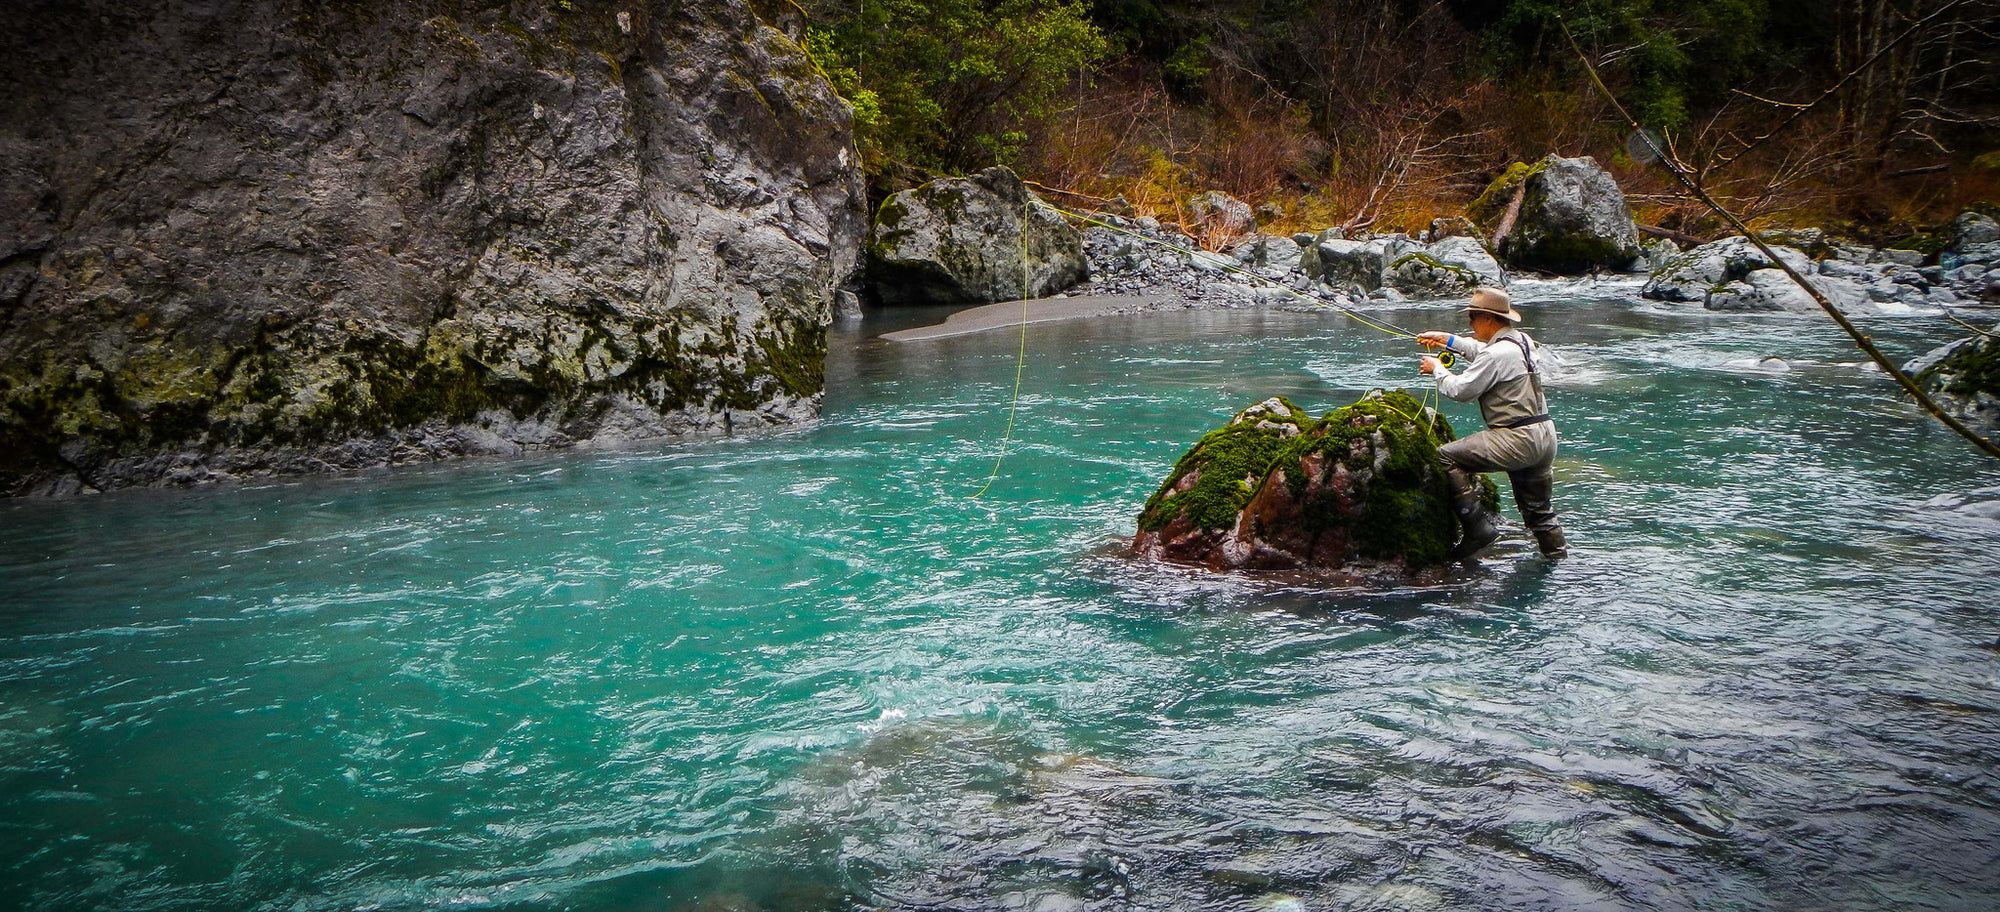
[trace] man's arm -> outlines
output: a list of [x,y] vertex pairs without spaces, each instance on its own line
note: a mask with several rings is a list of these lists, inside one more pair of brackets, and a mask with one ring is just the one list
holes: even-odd
[[[1514,346],[1504,346],[1487,357],[1474,360],[1471,366],[1462,374],[1455,374],[1440,364],[1433,369],[1439,393],[1456,401],[1472,401],[1500,382],[1527,374],[1525,364],[1518,354],[1510,358],[1508,351]],[[1490,347],[1459,336],[1458,341],[1471,342],[1483,352]]]
[[1428,347],[1439,348],[1446,348],[1468,360],[1476,360],[1479,355],[1487,346],[1471,336],[1454,334],[1441,331],[1427,331],[1417,335],[1418,341]]

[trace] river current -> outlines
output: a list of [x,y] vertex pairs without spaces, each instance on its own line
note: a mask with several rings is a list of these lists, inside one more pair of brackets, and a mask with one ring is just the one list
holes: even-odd
[[[1629,287],[1549,286],[1520,295],[1552,362],[1552,407],[1563,437],[1556,495],[1574,550],[1558,565],[1536,558],[1517,524],[1484,561],[1436,589],[1334,591],[1131,563],[1121,555],[1140,505],[1187,445],[1239,408],[1278,393],[1319,411],[1378,386],[1417,388],[1414,349],[1330,313],[1183,311],[1029,327],[1014,435],[990,491],[975,501],[1006,430],[1020,337],[1010,330],[900,346],[873,338],[890,325],[834,333],[824,420],[783,434],[214,488],[0,505],[0,909],[1115,910],[1994,909],[2000,902],[2000,547],[2000,466],[1917,413],[1824,319],[1673,312],[1639,305]],[[1962,333],[1938,315],[1866,320],[1883,348],[1905,358]],[[1443,304],[1384,311],[1410,328],[1453,326]],[[1477,425],[1473,407],[1450,405],[1461,432]]]

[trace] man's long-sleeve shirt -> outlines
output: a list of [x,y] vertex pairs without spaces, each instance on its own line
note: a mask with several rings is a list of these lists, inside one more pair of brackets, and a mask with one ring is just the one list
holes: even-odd
[[1483,418],[1489,427],[1507,427],[1521,420],[1547,414],[1540,385],[1529,366],[1528,357],[1536,348],[1531,338],[1510,326],[1497,334],[1489,343],[1481,343],[1471,337],[1454,335],[1449,340],[1448,349],[1472,363],[1459,375],[1440,365],[1434,371],[1437,388],[1442,395],[1457,401],[1479,400]]

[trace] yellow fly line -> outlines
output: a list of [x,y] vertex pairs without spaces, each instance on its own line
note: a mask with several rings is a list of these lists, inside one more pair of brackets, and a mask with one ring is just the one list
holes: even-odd
[[[1276,280],[1225,262],[1211,261],[1215,267],[1270,285],[1314,306],[1337,311],[1372,329],[1397,337],[1415,339],[1418,334],[1367,316],[1357,310],[1302,293]],[[1028,299],[1023,298],[1016,375],[1006,425],[992,469],[979,490],[970,497],[976,501],[989,491],[997,479],[1015,426],[1024,371],[1029,313]],[[1034,203],[1044,206],[1061,215],[1174,251],[1192,259],[1198,252],[1076,212],[1038,200]],[[1432,387],[1423,399],[1424,409],[1436,415],[1436,390]],[[1027,265],[1024,258],[1022,294],[1026,294],[1029,285]],[[1429,434],[1430,424],[1413,416],[1406,416]]]
[[991,488],[999,474],[1001,463],[1011,438],[1018,406],[1025,361],[1029,308],[1028,300],[1024,298],[1022,302],[1022,317],[1020,325],[1020,335],[1019,350],[1017,357],[1017,370],[1007,423],[991,472],[978,492],[972,495],[971,499],[978,500]]

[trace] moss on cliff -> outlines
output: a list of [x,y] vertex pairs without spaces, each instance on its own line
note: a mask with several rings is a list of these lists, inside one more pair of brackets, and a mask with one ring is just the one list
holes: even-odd
[[[10,487],[6,479],[71,464],[70,454],[102,458],[178,449],[210,450],[221,447],[310,447],[431,424],[466,425],[493,411],[518,419],[590,417],[610,395],[624,395],[663,415],[689,408],[754,411],[778,396],[805,399],[823,391],[826,333],[822,327],[761,327],[743,334],[730,319],[713,335],[676,326],[614,327],[588,316],[574,332],[470,339],[447,319],[414,344],[386,334],[357,333],[328,348],[315,344],[312,332],[260,331],[238,348],[143,346],[116,371],[51,361],[39,371],[0,373],[0,488]],[[538,353],[535,363],[495,369],[523,348]]]

